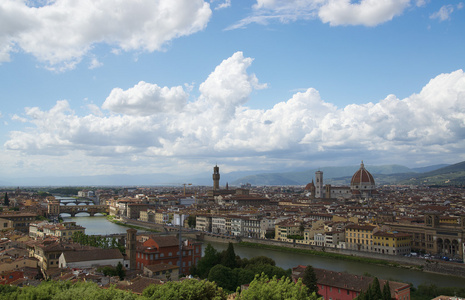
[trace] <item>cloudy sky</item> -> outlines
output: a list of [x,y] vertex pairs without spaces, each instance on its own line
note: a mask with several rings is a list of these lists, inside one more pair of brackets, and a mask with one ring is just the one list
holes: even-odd
[[451,0],[255,0],[138,0],[0,0],[0,177],[167,173],[186,174],[210,171],[216,162],[223,172],[258,169],[273,171],[358,164],[362,159],[369,165],[399,164],[414,167],[443,163],[457,163],[465,159],[465,2]]

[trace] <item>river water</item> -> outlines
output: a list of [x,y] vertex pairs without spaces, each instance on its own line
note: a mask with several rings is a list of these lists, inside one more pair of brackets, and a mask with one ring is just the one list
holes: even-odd
[[[465,287],[465,278],[443,275],[427,273],[419,271],[389,267],[349,261],[326,258],[322,257],[276,250],[250,248],[235,244],[234,246],[236,255],[238,255],[242,258],[250,258],[261,255],[269,257],[276,261],[276,265],[285,269],[296,267],[298,265],[311,265],[315,268],[321,268],[341,272],[346,272],[360,275],[369,274],[378,278],[411,283],[415,286],[422,284],[434,284],[438,286],[449,287]],[[125,233],[127,228],[110,222],[103,216],[93,216],[95,217],[79,216],[72,218],[63,214],[64,221],[74,221],[78,224],[86,228],[86,233],[91,235],[102,234]],[[219,251],[225,250],[228,244],[212,242],[212,246]]]

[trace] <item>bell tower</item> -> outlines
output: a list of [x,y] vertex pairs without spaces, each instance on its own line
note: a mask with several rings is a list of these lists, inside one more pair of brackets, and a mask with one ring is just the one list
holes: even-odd
[[136,268],[136,236],[137,230],[130,228],[132,229],[127,229],[126,244],[126,254],[129,260],[129,269],[131,270],[135,270]]
[[213,190],[219,190],[219,183],[220,177],[219,168],[216,164],[215,167],[213,169],[213,176],[212,174],[213,180]]

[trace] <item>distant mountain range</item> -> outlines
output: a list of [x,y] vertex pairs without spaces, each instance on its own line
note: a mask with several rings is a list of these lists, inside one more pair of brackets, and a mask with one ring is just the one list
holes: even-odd
[[[0,186],[14,187],[19,186],[181,186],[185,183],[187,184],[208,186],[212,185],[212,172],[205,172],[189,176],[179,176],[170,174],[108,175],[57,177],[1,178],[0,179]],[[305,185],[314,179],[316,170],[323,171],[324,184],[341,185],[349,185],[352,175],[360,168],[359,164],[354,166],[332,167],[324,167],[317,169],[311,169],[303,171],[272,173],[261,171],[253,171],[221,173],[221,185],[239,186],[248,183],[257,186],[266,186]],[[437,185],[465,185],[465,161],[451,165],[440,164],[419,168],[410,168],[399,165],[389,165],[375,166],[365,165],[366,169],[373,175],[377,185],[390,184]]]

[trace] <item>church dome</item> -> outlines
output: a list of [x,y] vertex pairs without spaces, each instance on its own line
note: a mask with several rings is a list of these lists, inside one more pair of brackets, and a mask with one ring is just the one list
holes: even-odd
[[364,166],[363,161],[362,162],[359,170],[355,172],[356,173],[352,176],[351,183],[351,187],[357,189],[370,189],[374,188],[375,184],[374,178],[373,177],[370,172],[367,171]]

